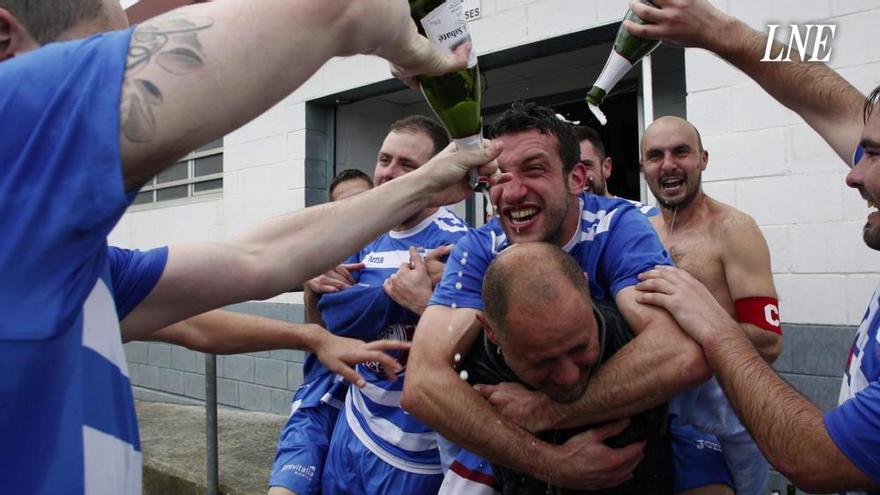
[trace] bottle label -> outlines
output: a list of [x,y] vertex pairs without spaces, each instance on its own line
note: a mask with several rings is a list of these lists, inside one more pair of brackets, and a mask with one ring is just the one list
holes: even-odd
[[594,85],[604,90],[606,94],[611,92],[614,87],[632,67],[632,63],[622,56],[616,50],[612,50],[601,73]]
[[[424,17],[420,21],[429,40],[433,43],[452,51],[464,43],[470,42],[471,38],[465,18],[462,0],[447,0]],[[477,63],[476,52],[472,49],[469,57],[468,68],[474,67]]]
[[454,142],[458,150],[477,150],[482,149],[483,145],[483,139],[482,134],[475,134],[475,135],[462,138],[457,138],[453,139]]

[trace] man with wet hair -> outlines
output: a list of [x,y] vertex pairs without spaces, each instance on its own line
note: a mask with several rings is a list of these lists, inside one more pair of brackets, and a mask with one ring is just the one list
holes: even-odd
[[[592,301],[586,277],[575,260],[558,246],[537,242],[527,242],[514,245],[500,253],[487,269],[482,288],[485,311],[479,316],[483,331],[458,367],[467,372],[469,382],[479,387],[505,382],[515,382],[545,394],[553,401],[566,404],[576,400],[584,393],[592,374],[617,351],[633,338],[633,333],[612,302]],[[669,494],[672,487],[672,464],[668,453],[669,441],[666,435],[666,404],[662,405],[634,417],[624,432],[615,435],[612,427],[581,427],[546,431],[538,434],[542,440],[552,444],[560,444],[577,434],[584,432],[616,447],[646,440],[645,454],[630,479],[611,489],[618,494]],[[505,494],[552,493],[575,493],[500,465],[474,466],[483,478],[492,477],[490,483],[474,483],[473,469],[465,467],[474,460],[468,454],[460,454],[447,473],[441,494],[473,494],[489,491],[481,486],[489,486]]]

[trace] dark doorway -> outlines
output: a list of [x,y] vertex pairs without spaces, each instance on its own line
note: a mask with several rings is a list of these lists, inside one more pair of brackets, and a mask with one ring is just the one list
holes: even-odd
[[601,106],[608,119],[606,126],[600,125],[583,101],[549,105],[568,120],[592,127],[601,135],[607,154],[612,157],[613,169],[608,184],[609,191],[614,195],[638,201],[640,200],[640,179],[637,144],[639,137],[637,96],[635,90],[622,93],[613,93]]

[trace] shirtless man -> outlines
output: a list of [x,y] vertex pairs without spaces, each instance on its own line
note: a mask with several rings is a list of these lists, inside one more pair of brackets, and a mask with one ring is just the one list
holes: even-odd
[[[701,185],[702,172],[707,167],[709,154],[703,147],[700,135],[695,127],[685,120],[677,117],[660,117],[646,129],[641,145],[642,160],[641,165],[647,184],[658,201],[661,213],[649,219],[677,266],[687,271],[704,284],[730,315],[736,319],[767,362],[774,362],[781,350],[781,327],[767,244],[756,223],[750,216],[705,194]],[[754,489],[761,490],[759,477],[767,477],[766,463],[761,460],[752,442],[747,439],[750,454],[734,460],[736,448],[724,454],[739,491],[748,491],[742,485],[743,479],[755,480]],[[678,416],[673,416],[671,427],[674,431],[691,428],[681,423],[703,425],[705,421],[695,420],[691,417],[701,410],[714,411],[713,407],[699,409],[691,406],[694,400],[704,403],[713,396],[723,403],[719,388],[714,383],[700,391],[683,395],[679,402],[681,416],[691,420],[679,422]],[[685,443],[673,444],[676,466],[712,464],[705,452]],[[705,469],[697,470],[677,470],[676,493],[693,488],[707,481]],[[715,486],[704,486],[700,493],[728,493],[726,488],[710,478]],[[686,435],[671,435],[676,439],[691,441],[693,437]],[[739,477],[740,462],[749,459],[757,464],[744,463]],[[727,404],[723,404],[725,412],[733,414]],[[727,445],[727,431],[720,442]],[[715,429],[711,424],[703,429]]]

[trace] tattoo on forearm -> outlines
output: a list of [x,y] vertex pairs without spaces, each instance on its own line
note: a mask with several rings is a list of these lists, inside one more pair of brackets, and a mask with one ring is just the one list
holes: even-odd
[[209,28],[214,24],[212,19],[201,17],[183,16],[179,15],[171,17],[163,17],[137,27],[133,33],[126,63],[126,79],[123,85],[120,109],[120,122],[123,133],[127,139],[133,142],[143,143],[151,141],[155,136],[157,125],[152,109],[164,102],[161,88],[147,77],[136,77],[154,63],[166,72],[176,75],[185,75],[201,69],[205,65],[203,48],[198,38],[199,32]]

